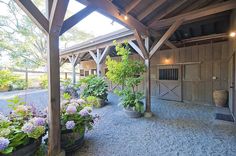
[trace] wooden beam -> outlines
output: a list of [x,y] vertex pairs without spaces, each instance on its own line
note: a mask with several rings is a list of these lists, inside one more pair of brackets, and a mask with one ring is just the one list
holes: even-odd
[[[69,1],[67,0],[53,0],[53,2],[50,13],[49,22],[49,32],[47,36],[48,52],[47,51],[48,57],[48,96],[49,100],[48,109],[49,119],[48,117],[49,122],[48,139],[48,156],[62,155],[61,154],[61,136],[60,115],[60,74],[59,53],[59,36],[60,32],[64,19],[67,8]],[[50,8],[49,5],[48,8]]]
[[97,56],[94,54],[95,53],[90,50],[89,53],[92,57],[97,64]]
[[61,31],[61,28],[63,24],[65,15],[68,5],[69,1],[67,0],[54,0],[53,3],[52,8],[50,13],[49,26],[49,33],[53,33],[55,35],[59,35]]
[[[162,37],[160,33],[152,30],[151,30],[150,34],[151,32],[152,36],[158,39],[160,39]],[[170,41],[166,40],[165,43],[169,48],[174,49],[177,47],[172,43]]]
[[156,21],[158,21],[166,16],[178,8],[182,5],[187,1],[189,0],[181,0],[173,4],[168,8],[162,12],[161,13],[160,15],[159,15],[155,18],[150,21],[148,25],[149,26]]
[[125,25],[132,29],[137,29],[137,31],[141,34],[145,34],[146,36],[148,28],[143,24],[137,20],[137,19],[132,16],[128,14],[127,15],[128,19],[126,20],[125,21],[124,16],[119,8],[116,7],[111,1],[107,0],[87,0],[90,4],[95,6],[97,8],[109,15],[113,17],[117,20],[121,22]]
[[108,46],[106,46],[99,60],[99,64],[101,64],[105,59],[109,52],[110,47]]
[[158,42],[153,48],[154,49],[151,49],[149,57],[151,58],[153,55],[163,44],[175,31],[183,22],[183,20],[181,19],[179,20],[177,20],[168,30],[162,37]]
[[168,0],[158,0],[156,1],[147,8],[144,10],[146,11],[143,11],[140,15],[139,14],[137,18],[140,22],[142,20],[150,14],[156,9],[161,6],[161,5],[167,1]]
[[214,34],[201,36],[189,38],[190,39],[185,39],[178,42],[180,43],[188,43],[207,40],[215,39],[224,38],[228,38],[229,35],[226,33],[221,33],[219,34]]
[[143,40],[141,36],[136,29],[134,32],[134,35],[138,44],[141,51],[145,59],[149,57],[148,52],[145,47]]
[[229,10],[236,8],[236,1],[234,0],[229,0],[231,1],[222,2],[217,4],[202,8],[202,9],[195,10],[190,12],[179,15],[166,19],[165,19],[158,21],[154,21],[150,26],[150,28],[157,29],[155,30],[159,29],[172,25],[175,21],[182,18],[184,21],[185,22],[201,18],[207,16],[215,14]]
[[86,7],[72,16],[65,20],[62,26],[60,34],[61,35],[65,32],[71,28],[86,17],[90,14],[95,10],[95,8],[91,6],[88,6]]
[[45,33],[47,34],[49,31],[49,23],[47,19],[41,12],[33,3],[31,0],[14,0],[16,3],[27,15],[38,27],[39,28]]
[[131,1],[129,5],[125,8],[125,11],[127,14],[135,8],[142,0],[135,0]]
[[146,58],[144,57],[142,52],[141,51],[141,50],[134,42],[130,40],[129,42],[128,40],[129,45],[140,55],[144,60]]

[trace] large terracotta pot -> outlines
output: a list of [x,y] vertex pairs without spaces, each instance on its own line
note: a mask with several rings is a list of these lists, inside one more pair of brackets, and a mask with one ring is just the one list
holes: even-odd
[[227,102],[228,96],[228,92],[225,90],[215,90],[213,93],[213,98],[214,102],[217,107],[225,107]]
[[137,118],[141,117],[142,113],[132,110],[134,109],[128,108],[124,108],[124,111],[128,117],[133,118]]
[[64,131],[66,132],[62,132],[61,137],[61,145],[64,150],[68,153],[74,152],[75,151],[79,149],[82,145],[84,141],[84,131],[82,135],[79,134],[81,133],[77,133],[70,131]]
[[20,147],[15,151],[12,153],[7,155],[1,154],[0,155],[1,156],[34,156],[35,152],[39,149],[42,141],[42,138],[39,139],[34,141],[33,141],[27,145],[25,146]]

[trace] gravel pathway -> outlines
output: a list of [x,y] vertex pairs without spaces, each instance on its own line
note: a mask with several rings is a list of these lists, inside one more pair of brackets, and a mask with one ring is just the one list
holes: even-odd
[[78,152],[72,155],[75,156],[160,156],[208,156],[236,156],[236,124],[214,120],[215,107],[187,104],[168,101],[153,101],[152,109],[155,115],[155,116],[149,119],[145,118],[133,119],[126,117],[121,108],[117,107],[118,98],[114,95],[109,95],[110,104],[100,109],[96,109],[94,112],[100,115],[101,119],[96,125],[93,130],[87,133],[85,139],[85,143]]

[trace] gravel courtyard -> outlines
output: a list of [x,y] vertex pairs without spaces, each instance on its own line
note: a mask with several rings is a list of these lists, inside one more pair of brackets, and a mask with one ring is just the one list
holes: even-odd
[[87,133],[85,138],[85,142],[81,149],[72,156],[154,156],[179,156],[194,156],[192,155],[201,156],[215,155],[220,156],[236,156],[236,125],[228,122],[218,121],[214,120],[214,115],[215,107],[195,105],[166,101],[153,101],[153,111],[155,116],[150,119],[143,118],[133,119],[126,117],[121,108],[117,106],[118,97],[114,95],[109,95],[109,99],[110,103],[101,109],[97,109],[94,111],[102,117],[93,130]]

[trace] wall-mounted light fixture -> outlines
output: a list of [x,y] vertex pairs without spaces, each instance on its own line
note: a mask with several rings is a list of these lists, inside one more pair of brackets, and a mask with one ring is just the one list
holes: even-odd
[[170,64],[170,59],[169,58],[165,58],[164,63],[166,64]]
[[236,37],[236,32],[235,31],[231,31],[233,32],[230,32],[229,36],[233,38]]
[[124,20],[128,20],[128,16],[126,15],[124,15]]

